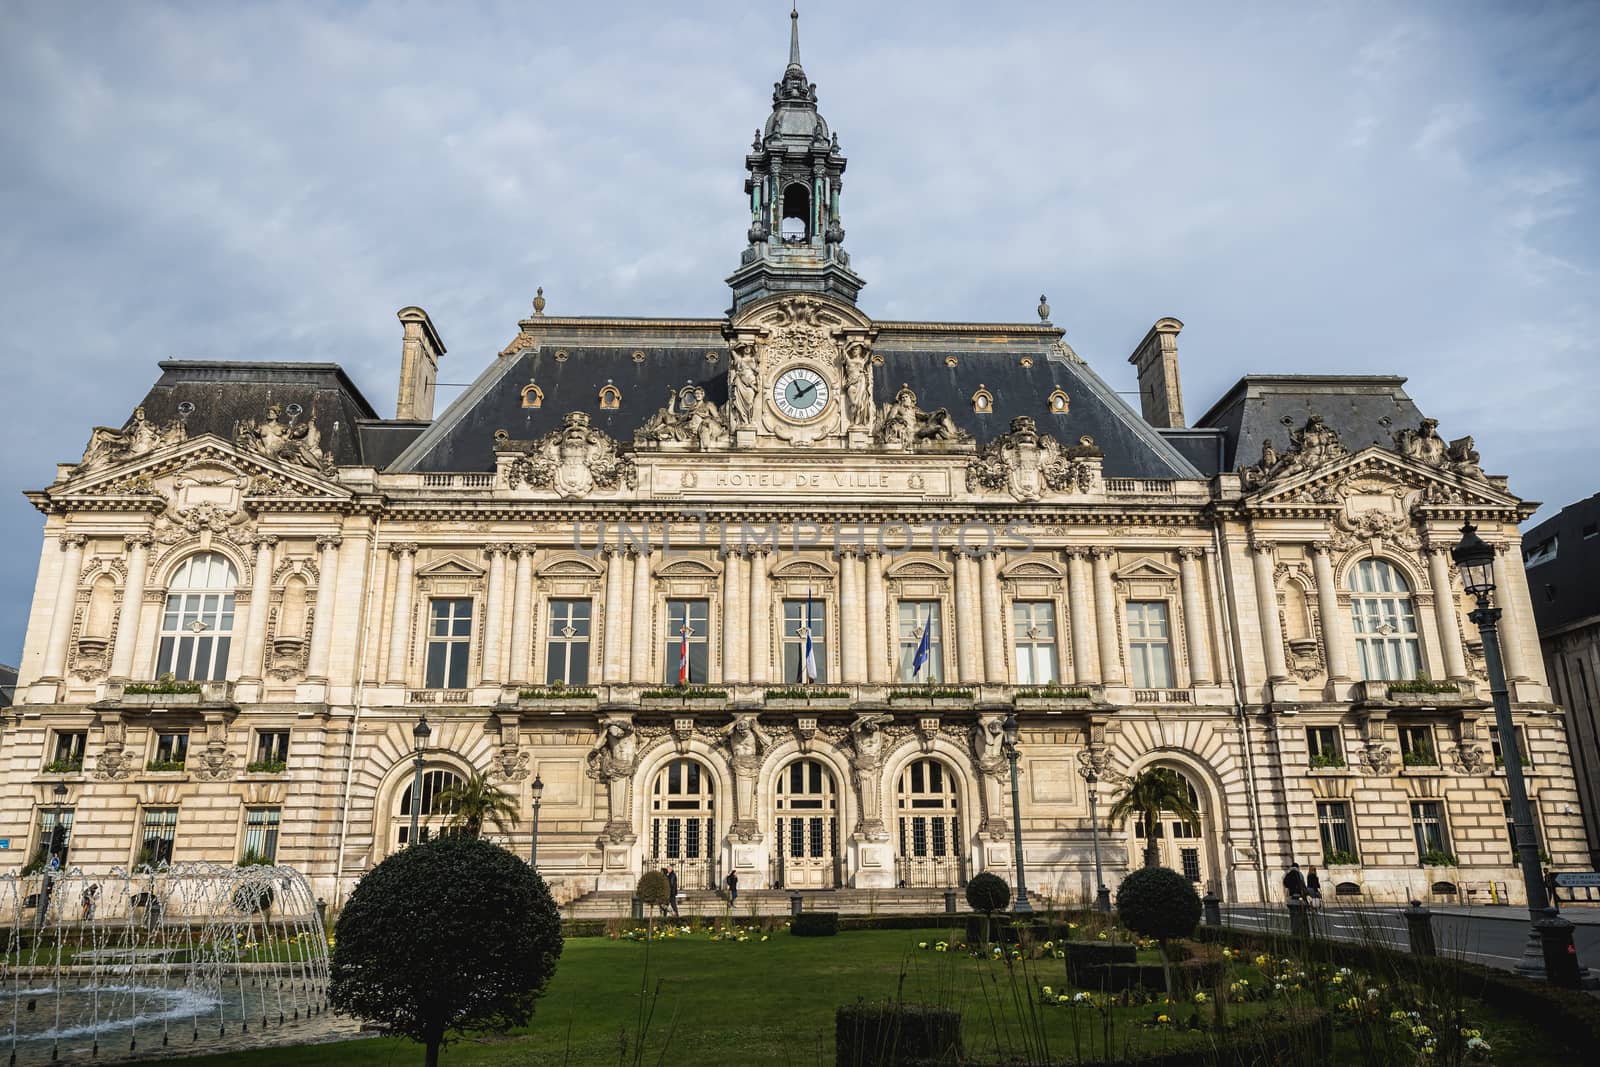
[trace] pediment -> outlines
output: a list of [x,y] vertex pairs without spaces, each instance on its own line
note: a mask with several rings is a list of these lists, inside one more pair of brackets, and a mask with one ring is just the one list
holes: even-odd
[[1001,571],[1002,576],[1009,579],[1022,578],[1035,578],[1058,579],[1065,577],[1065,572],[1060,566],[1041,558],[1025,557],[1009,564]]
[[565,576],[578,576],[588,578],[600,577],[603,573],[602,568],[589,556],[579,553],[565,553],[545,561],[536,572],[542,577]]
[[947,578],[951,573],[948,565],[930,558],[914,557],[893,563],[886,570],[886,576],[897,578]]
[[1151,579],[1174,580],[1178,579],[1178,571],[1168,565],[1146,555],[1129,564],[1119,568],[1114,575],[1119,580]]
[[1465,509],[1517,510],[1522,502],[1506,490],[1504,478],[1475,478],[1407,459],[1376,445],[1317,468],[1301,471],[1284,480],[1269,483],[1245,497],[1246,506],[1253,510],[1286,508],[1316,510],[1344,509],[1357,511],[1398,509],[1404,513],[1419,505],[1446,505]]
[[832,576],[832,570],[816,561],[808,559],[791,559],[771,569],[770,575],[775,578],[799,579],[814,578],[826,578]]
[[54,500],[159,497],[180,508],[197,503],[183,497],[208,497],[218,495],[205,489],[226,486],[247,499],[282,498],[326,501],[351,499],[352,492],[325,474],[251,452],[215,435],[208,434],[153,448],[137,455],[108,462],[81,464],[67,471],[65,477],[45,492]]
[[453,553],[445,556],[417,569],[416,578],[470,578],[481,577],[485,573],[484,569],[461,556]]
[[716,568],[698,559],[690,558],[676,559],[655,569],[655,574],[660,577],[681,577],[702,578],[714,576],[718,573]]

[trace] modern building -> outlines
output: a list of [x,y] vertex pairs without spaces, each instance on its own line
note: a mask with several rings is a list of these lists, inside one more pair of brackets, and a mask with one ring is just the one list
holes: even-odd
[[[874,320],[845,247],[842,148],[800,63],[797,27],[769,116],[741,163],[749,238],[730,277],[731,309],[699,318],[596,318],[548,314],[542,291],[497,356],[451,356],[424,310],[404,307],[395,417],[382,418],[336,365],[170,361],[122,426],[93,429],[86,452],[30,497],[46,521],[15,707],[6,711],[0,755],[0,859],[11,871],[42,860],[57,825],[69,867],[268,857],[300,867],[335,906],[363,872],[411,839],[414,726],[427,717],[418,820],[422,834],[443,826],[439,790],[476,770],[515,793],[522,816],[493,834],[520,852],[530,847],[532,781],[543,782],[538,864],[563,899],[631,887],[643,868],[674,864],[686,889],[739,875],[741,887],[907,889],[958,885],[981,869],[1012,875],[1014,834],[1022,835],[1027,887],[1060,898],[1093,895],[1094,850],[1086,772],[1097,775],[1102,820],[1123,775],[1167,765],[1191,786],[1201,819],[1161,822],[1163,861],[1231,901],[1271,896],[1291,860],[1326,866],[1324,885],[1368,897],[1518,898],[1483,660],[1448,553],[1466,519],[1511,556],[1533,507],[1480,467],[1469,437],[1447,443],[1394,377],[1247,376],[1190,425],[1179,382],[1178,319],[1159,317],[1133,351],[1141,410],[1131,409],[1070,345],[1042,299],[1034,322]],[[1500,567],[1508,674],[1545,846],[1562,865],[1588,858],[1563,721],[1551,704],[1523,569]],[[1102,825],[1108,882],[1139,861],[1139,826]],[[442,359],[473,362],[477,381],[435,418],[433,389]],[[1003,725],[1016,715],[1021,776],[1010,781]]]
[[1597,673],[1600,669],[1600,498],[1600,494],[1568,506],[1557,515],[1530,529],[1523,537],[1523,551],[1536,622],[1553,698],[1564,710],[1589,851],[1589,870],[1600,866],[1600,703],[1596,694]]

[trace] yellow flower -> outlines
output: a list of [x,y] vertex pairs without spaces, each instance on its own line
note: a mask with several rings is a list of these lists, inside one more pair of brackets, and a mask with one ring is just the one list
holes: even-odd
[[1171,1024],[1171,1017],[1165,1014],[1162,1014],[1157,1017],[1157,1024]]

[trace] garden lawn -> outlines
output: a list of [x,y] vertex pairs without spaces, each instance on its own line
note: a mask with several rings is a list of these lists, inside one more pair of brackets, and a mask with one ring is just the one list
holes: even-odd
[[[1065,961],[1050,958],[1007,965],[990,960],[974,960],[953,947],[965,938],[962,930],[844,932],[832,937],[800,938],[778,927],[764,943],[758,930],[745,941],[710,941],[704,932],[649,943],[649,992],[659,991],[644,1037],[645,1062],[685,1063],[708,1067],[756,1064],[831,1065],[834,1061],[834,1010],[850,1002],[895,999],[961,1008],[967,1054],[992,1061],[1004,1050],[1021,1051],[1042,1023],[1053,1057],[1066,1061],[1074,1055],[1071,1019],[1077,1013],[1084,1053],[1101,1026],[1094,1008],[1033,1008],[1041,984],[1066,993]],[[639,1029],[647,944],[637,941],[576,937],[567,941],[557,971],[530,1027],[510,1035],[473,1038],[448,1046],[441,1061],[465,1065],[544,1064],[595,1067],[631,1063]],[[270,1049],[183,1061],[191,1064],[292,1065],[301,1067],[421,1062],[421,1048],[404,1041],[369,1039],[319,1046]],[[1147,1006],[1116,1009],[1115,1048],[1176,1048],[1210,1040],[1207,1035],[1141,1027],[1162,1010],[1182,1024],[1196,1011],[1187,1003],[1171,1009]],[[1235,1022],[1260,1016],[1266,1009],[1257,1005],[1232,1005],[1229,1018]],[[930,946],[943,939],[952,951],[935,953]],[[618,1057],[625,1040],[629,1055]]]

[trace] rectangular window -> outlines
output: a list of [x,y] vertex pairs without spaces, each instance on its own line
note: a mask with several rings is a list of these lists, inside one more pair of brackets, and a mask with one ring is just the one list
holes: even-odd
[[548,602],[549,624],[547,638],[546,684],[586,685],[589,681],[589,661],[592,626],[592,601],[588,599],[553,599]]
[[1415,843],[1420,863],[1427,865],[1454,865],[1455,857],[1450,853],[1442,803],[1437,801],[1417,801],[1410,804]]
[[1018,685],[1046,685],[1058,681],[1055,606],[1051,601],[1014,601],[1012,607],[1013,629]]
[[1355,838],[1351,826],[1349,803],[1342,801],[1317,802],[1317,812],[1324,865],[1351,864],[1360,862],[1354,844]]
[[434,599],[430,601],[425,682],[426,689],[462,689],[467,687],[469,657],[472,629],[472,599]]
[[1131,601],[1126,604],[1130,660],[1134,687],[1144,689],[1169,689],[1173,687],[1173,677],[1168,606],[1164,601]]
[[246,770],[258,772],[267,771],[281,771],[286,767],[290,735],[288,730],[256,730],[255,735],[255,742],[251,761]]
[[[940,601],[900,601],[897,605],[897,643],[899,659],[899,677],[902,682],[939,682],[942,677],[942,629],[940,617]],[[918,667],[917,655],[926,629],[929,645],[927,660]]]
[[1403,765],[1409,767],[1438,767],[1437,751],[1434,743],[1434,731],[1432,725],[1413,725],[1399,727],[1400,748]]
[[[1525,770],[1531,766],[1525,730],[1523,726],[1517,725],[1515,729],[1517,741],[1517,751],[1521,765]],[[1490,743],[1496,769],[1504,767],[1504,753],[1497,727],[1491,726],[1489,730]]]
[[54,744],[50,761],[45,767],[45,771],[51,773],[74,773],[82,770],[87,735],[85,731],[56,731],[54,735]]
[[1309,765],[1313,768],[1345,767],[1339,741],[1339,728],[1335,726],[1320,726],[1306,728]]
[[146,808],[143,814],[142,835],[138,861],[140,865],[154,866],[172,862],[178,814],[177,808]]
[[667,600],[667,637],[664,650],[664,681],[669,685],[678,683],[685,641],[687,642],[688,664],[686,685],[702,685],[708,680],[709,652],[709,602],[705,600]]
[[258,862],[275,863],[281,813],[281,808],[247,808],[241,862],[246,863]]
[[[1530,796],[1529,801],[1534,841],[1542,863],[1550,863],[1544,846],[1537,802]],[[1513,864],[1519,860],[1511,802],[1507,799],[1502,801],[1507,839]]]
[[39,836],[34,858],[44,867],[66,868],[70,852],[71,834],[75,811],[69,808],[41,809],[39,815]]
[[154,751],[146,770],[183,770],[186,762],[189,736],[187,732],[160,732],[155,735]]
[[805,632],[809,630],[815,674],[814,681],[826,682],[826,613],[825,602],[821,600],[785,600],[782,637],[783,681],[793,683],[804,683],[809,679],[801,672],[805,658]]

